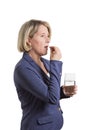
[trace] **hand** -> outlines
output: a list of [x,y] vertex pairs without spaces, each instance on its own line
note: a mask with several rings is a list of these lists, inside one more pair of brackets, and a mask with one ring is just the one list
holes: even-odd
[[61,52],[59,48],[54,46],[51,46],[50,49],[50,60],[60,60],[61,58],[62,57]]
[[71,85],[73,86],[63,86],[63,91],[66,96],[72,96],[76,94],[77,92],[77,86],[75,85]]

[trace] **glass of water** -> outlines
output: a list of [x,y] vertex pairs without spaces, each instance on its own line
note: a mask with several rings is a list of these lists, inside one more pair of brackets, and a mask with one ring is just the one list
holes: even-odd
[[65,73],[64,78],[64,90],[65,94],[71,94],[75,91],[74,90],[76,83],[76,77],[75,73]]

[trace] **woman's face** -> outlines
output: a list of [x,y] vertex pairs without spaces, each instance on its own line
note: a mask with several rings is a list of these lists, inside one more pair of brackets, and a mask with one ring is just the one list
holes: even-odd
[[37,32],[34,34],[33,38],[30,38],[30,42],[32,47],[32,50],[30,51],[32,51],[36,54],[40,56],[45,55],[47,54],[49,43],[50,42],[49,33],[47,27],[43,26],[45,25],[40,25]]

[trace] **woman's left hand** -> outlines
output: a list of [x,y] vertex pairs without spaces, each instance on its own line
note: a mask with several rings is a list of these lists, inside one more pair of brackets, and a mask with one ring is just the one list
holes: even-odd
[[77,92],[77,85],[72,85],[74,86],[70,85],[72,86],[61,86],[63,87],[63,91],[66,96],[72,96],[76,94]]

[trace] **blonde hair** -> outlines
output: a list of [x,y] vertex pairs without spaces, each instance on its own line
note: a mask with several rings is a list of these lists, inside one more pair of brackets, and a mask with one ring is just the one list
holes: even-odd
[[32,19],[32,20],[25,22],[21,27],[19,31],[18,38],[18,42],[17,46],[19,51],[22,52],[28,51],[27,52],[30,50],[30,47],[27,43],[27,41],[28,37],[32,38],[36,32],[37,32],[40,25],[45,25],[43,26],[47,27],[49,34],[49,38],[51,38],[51,29],[49,23],[45,21]]

